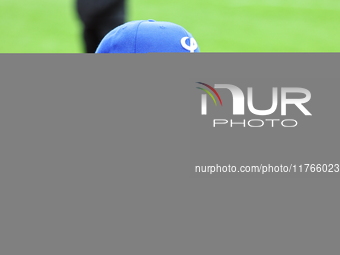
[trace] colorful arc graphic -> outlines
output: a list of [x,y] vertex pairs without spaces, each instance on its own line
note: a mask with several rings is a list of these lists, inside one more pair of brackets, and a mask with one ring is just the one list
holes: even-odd
[[197,88],[202,90],[206,92],[212,99],[213,100],[215,105],[217,105],[216,101],[212,94],[211,93],[211,92],[206,89],[200,88],[201,87],[197,87]]
[[[219,94],[218,93],[213,87],[207,84],[201,82],[197,82],[197,83],[205,86],[211,90],[212,90],[212,91],[217,97],[219,101],[221,106],[223,105],[222,101]],[[198,87],[197,88],[202,90],[206,92],[212,99],[214,101],[215,105],[217,105],[216,101],[214,97],[211,93],[211,92],[205,89]]]

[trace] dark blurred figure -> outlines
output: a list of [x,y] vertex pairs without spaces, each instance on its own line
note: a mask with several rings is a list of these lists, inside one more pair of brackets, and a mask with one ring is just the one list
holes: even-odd
[[107,33],[116,27],[124,23],[125,23],[125,0],[77,0],[77,11],[81,20],[83,24],[83,35],[85,43],[87,53],[94,53],[100,42]]

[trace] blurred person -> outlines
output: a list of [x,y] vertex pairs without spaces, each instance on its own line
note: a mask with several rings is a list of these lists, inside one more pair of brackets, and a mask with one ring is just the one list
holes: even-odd
[[89,53],[94,53],[100,42],[107,33],[116,27],[124,23],[125,21],[125,0],[77,0],[76,5],[77,11],[83,25],[83,39],[85,44],[86,52]]
[[130,21],[112,30],[103,38],[98,47],[95,53],[146,53],[157,52],[161,53],[172,52],[199,52],[198,44],[191,34],[185,29],[179,25],[170,22],[150,20],[139,20],[137,21]]

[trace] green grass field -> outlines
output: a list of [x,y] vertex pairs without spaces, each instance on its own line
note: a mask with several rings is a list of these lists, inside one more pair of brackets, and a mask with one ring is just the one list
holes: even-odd
[[[128,5],[128,13],[127,20],[150,19],[169,21],[180,24],[192,33],[196,39],[202,52],[340,52],[340,37],[339,33],[340,15],[340,2],[336,0],[223,0],[208,1],[204,0],[189,1],[175,0],[171,1],[157,0],[129,0]],[[81,25],[75,12],[75,3],[71,0],[28,0],[21,2],[10,0],[0,0],[0,53],[79,53],[83,51],[81,35]]]

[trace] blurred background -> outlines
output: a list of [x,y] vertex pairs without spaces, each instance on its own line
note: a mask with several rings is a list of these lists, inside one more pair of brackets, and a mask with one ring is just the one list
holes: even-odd
[[[158,0],[126,0],[126,21],[144,19],[150,19],[174,22],[186,28],[196,39],[202,52],[340,52],[340,36],[339,32],[340,16],[340,1],[336,0],[202,0],[191,1],[175,0],[170,1]],[[27,0],[18,2],[13,0],[0,0],[0,53],[81,53],[85,52],[84,44],[82,36],[82,24],[77,14],[75,1],[69,0]]]

